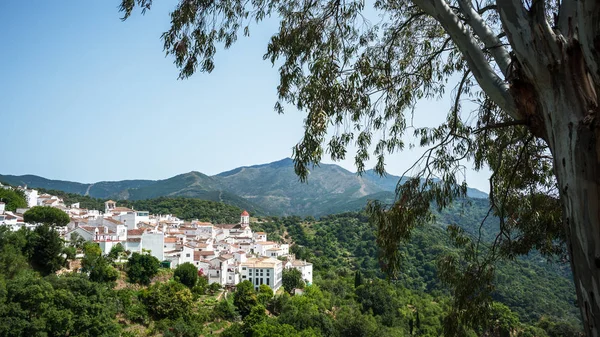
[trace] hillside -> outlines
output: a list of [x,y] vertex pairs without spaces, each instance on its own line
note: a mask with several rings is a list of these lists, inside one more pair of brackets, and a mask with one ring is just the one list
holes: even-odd
[[[253,226],[257,229],[266,231],[272,240],[286,235],[299,244],[292,249],[296,256],[313,262],[316,271],[327,275],[332,270],[346,269],[359,271],[368,278],[385,278],[378,263],[379,253],[375,239],[375,231],[368,223],[366,215],[362,213],[347,213],[323,217],[320,221],[306,222],[297,217],[290,217],[278,219],[273,222]],[[508,262],[499,263],[496,272],[496,289],[493,293],[493,299],[505,304],[518,315],[521,322],[532,324],[545,319],[564,322],[570,326],[580,326],[578,308],[573,304],[576,299],[574,286],[571,278],[563,270],[569,268],[567,264],[551,264],[534,254]],[[415,229],[411,239],[399,247],[402,257],[401,270],[398,278],[394,283],[415,291],[419,291],[431,294],[447,294],[448,290],[440,281],[437,274],[437,260],[441,255],[458,253],[458,249],[452,246],[444,229],[446,223],[469,223],[466,218],[481,211],[481,206],[476,203],[459,207],[440,215],[436,223]],[[489,230],[495,225],[489,224]]]
[[[396,176],[391,174],[387,174],[383,177],[378,175],[374,170],[367,170],[361,175],[364,179],[369,181],[374,184],[381,189],[385,191],[394,192],[399,181],[405,181],[408,177],[404,177]],[[481,199],[485,199],[489,196],[487,194],[479,190],[472,188],[467,188],[467,196],[470,198]]]
[[[188,197],[214,201],[221,201],[250,211],[273,215],[308,215],[317,216],[363,209],[369,199],[392,201],[396,185],[401,178],[393,175],[379,176],[370,170],[358,175],[337,165],[323,164],[312,169],[306,183],[301,183],[295,173],[292,159],[287,158],[271,163],[241,167],[212,176],[194,171],[162,180],[132,180],[86,184],[48,179],[30,175],[20,176],[0,175],[0,180],[13,185],[26,185],[30,187],[57,190],[103,199],[140,200],[162,197]],[[486,194],[475,189],[468,189],[468,195],[473,198],[487,198]]]
[[294,172],[292,159],[286,159],[268,164],[238,168],[234,170],[218,174],[214,177],[223,185],[225,189],[255,202],[273,214],[321,215],[327,213],[337,205],[346,203],[380,191],[377,186],[359,176],[336,165],[323,164],[318,167],[313,168],[306,183],[301,183]]

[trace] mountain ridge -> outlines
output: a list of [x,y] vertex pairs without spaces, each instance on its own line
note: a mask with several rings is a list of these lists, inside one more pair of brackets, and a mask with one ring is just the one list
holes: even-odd
[[[384,201],[392,201],[397,182],[408,178],[388,174],[380,176],[372,170],[357,174],[335,164],[321,164],[312,168],[306,182],[301,183],[294,171],[294,162],[290,157],[273,162],[239,167],[210,176],[198,171],[183,173],[166,179],[152,180],[138,180],[104,181],[88,184],[69,181],[48,179],[34,175],[0,175],[0,180],[12,185],[26,185],[32,188],[41,188],[59,190],[102,199],[141,200],[163,197],[188,197],[214,201],[221,201],[256,212],[275,215],[306,215],[319,216],[333,213],[357,210],[363,207],[368,200],[385,198]],[[479,190],[468,188],[468,196],[475,198],[486,198],[487,194]]]

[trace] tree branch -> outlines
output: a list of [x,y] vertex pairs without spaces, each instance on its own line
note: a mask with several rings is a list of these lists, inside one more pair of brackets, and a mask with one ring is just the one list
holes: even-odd
[[539,55],[535,54],[534,41],[534,33],[532,29],[531,19],[528,13],[521,3],[521,0],[497,0],[497,5],[503,28],[512,47],[513,52],[515,53],[522,66],[522,69],[526,70],[528,75],[533,79],[537,73],[536,68]]
[[502,122],[503,123],[490,124],[480,128],[473,131],[474,134],[477,134],[487,130],[495,129],[513,126],[520,125],[527,125],[527,122],[523,120],[510,120],[512,121]]
[[495,73],[470,31],[466,28],[444,0],[414,0],[415,4],[428,14],[435,18],[445,29],[461,52],[478,83],[491,100],[513,118],[518,120],[522,119],[517,109],[514,101],[508,90],[508,85]]
[[491,53],[502,73],[506,78],[511,60],[509,53],[502,44],[500,40],[485,22],[478,12],[475,11],[470,2],[470,0],[458,0],[460,9],[466,19],[466,23],[472,27],[475,35],[481,39],[485,46]]
[[479,15],[483,15],[486,12],[490,10],[497,10],[497,6],[495,4],[493,5],[488,5],[478,10],[477,12]]
[[586,64],[594,83],[596,94],[600,93],[600,50],[596,41],[600,40],[600,27],[598,24],[600,21],[600,4],[598,1],[590,0],[583,1],[565,0],[560,3],[557,27],[564,38],[570,41],[573,39],[577,40],[581,45]]

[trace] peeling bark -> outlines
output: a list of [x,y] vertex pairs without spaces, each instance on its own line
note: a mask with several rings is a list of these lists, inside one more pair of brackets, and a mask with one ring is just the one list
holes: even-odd
[[[555,118],[546,122],[554,126],[550,141],[555,160],[555,170],[560,189],[566,228],[565,228],[572,269],[576,286],[578,302],[587,336],[599,336],[600,332],[600,193],[600,145],[598,141],[598,122],[594,112],[583,117],[578,117],[589,110],[584,101],[578,100],[576,95],[569,99],[563,95],[551,102],[547,107]],[[560,90],[562,94],[574,93],[570,90]],[[556,105],[557,101],[564,101]]]
[[587,336],[600,337],[600,120],[597,95],[600,82],[598,67],[600,44],[600,4],[590,0],[571,1],[565,0],[562,6],[556,31],[550,27],[545,17],[544,1],[537,1],[529,11],[523,7],[520,0],[498,0],[498,6],[504,30],[515,54],[513,73],[509,77],[511,92],[520,114],[527,117],[529,127],[533,134],[546,140],[554,159],[554,169],[559,186],[568,248],[584,329]]
[[[522,71],[521,75],[526,77],[531,95],[530,99],[535,101],[533,109],[521,106],[518,108],[531,110],[522,113],[532,116],[538,124],[529,124],[532,132],[546,140],[554,158],[554,168],[560,190],[567,241],[578,299],[585,331],[587,336],[600,337],[600,136],[600,121],[597,116],[599,111],[593,83],[588,73],[583,49],[577,41],[573,40],[569,43],[550,45],[553,41],[539,41],[548,37],[538,30],[539,34],[532,37],[534,49],[530,51],[544,55],[536,60],[546,60],[528,69],[532,75]],[[556,48],[561,48],[561,57],[556,59]],[[512,95],[518,95],[514,90]]]

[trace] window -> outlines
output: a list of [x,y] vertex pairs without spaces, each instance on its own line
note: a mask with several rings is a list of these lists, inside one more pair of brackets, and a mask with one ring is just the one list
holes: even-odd
[[252,283],[252,278],[249,278],[249,282]]
[[267,278],[266,281],[266,285],[270,286],[270,278]]
[[246,270],[247,268],[246,267],[242,267],[242,270]]
[[242,278],[245,279],[246,279],[246,275],[243,275]]
[[189,253],[185,255],[187,256],[185,257],[188,257],[189,259],[190,255]]

